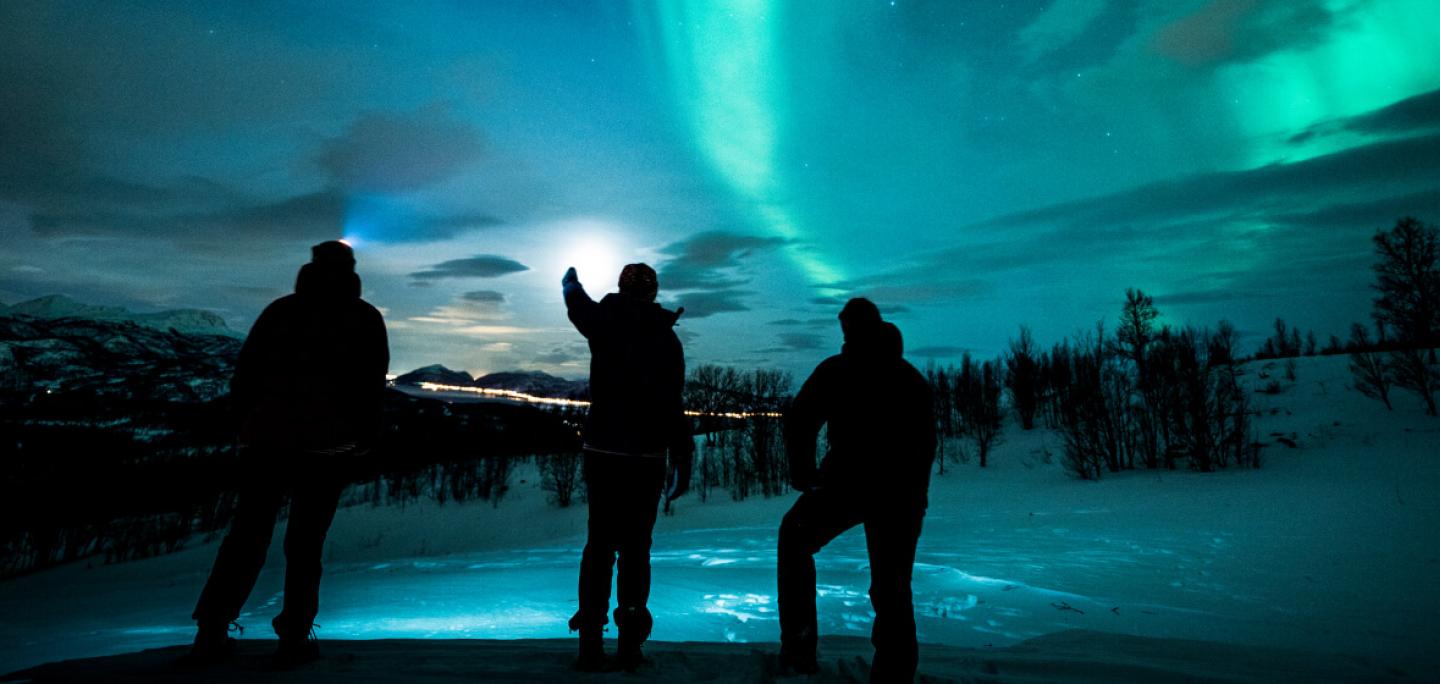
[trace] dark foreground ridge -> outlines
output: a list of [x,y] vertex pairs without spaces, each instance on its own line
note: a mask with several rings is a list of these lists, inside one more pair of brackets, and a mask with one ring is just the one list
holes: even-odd
[[[191,670],[175,663],[188,647],[177,646],[126,654],[53,663],[5,675],[0,682],[600,682],[867,682],[871,647],[867,640],[853,637],[821,638],[821,672],[814,677],[779,676],[775,643],[650,642],[645,649],[649,662],[639,672],[583,674],[568,669],[575,650],[574,639],[530,640],[324,640],[322,660],[293,670],[277,671],[269,666],[274,640],[241,639],[236,657],[222,666]],[[919,682],[1014,683],[1049,682],[1412,682],[1421,680],[1385,666],[1350,657],[1301,653],[1210,642],[1147,638],[1079,630],[1046,635],[1005,648],[962,648],[922,644]]]

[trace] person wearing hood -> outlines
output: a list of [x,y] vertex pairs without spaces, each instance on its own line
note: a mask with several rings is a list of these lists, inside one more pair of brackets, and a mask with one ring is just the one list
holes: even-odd
[[[591,402],[583,434],[583,464],[588,496],[587,540],[580,563],[578,612],[569,621],[570,630],[579,632],[578,669],[599,670],[605,663],[602,633],[607,622],[612,571],[617,562],[615,623],[619,632],[617,656],[620,666],[632,670],[644,660],[640,650],[654,623],[647,606],[650,589],[650,550],[660,497],[672,500],[688,490],[694,446],[691,426],[682,404],[685,371],[682,346],[673,328],[683,309],[669,312],[654,301],[659,289],[655,271],[646,264],[625,265],[619,280],[619,293],[608,294],[597,304],[585,291],[573,267],[561,279],[568,317],[588,343],[591,353],[590,386]],[[666,456],[671,464],[667,487]]]
[[192,615],[199,628],[188,661],[203,665],[231,654],[234,644],[228,633],[250,594],[265,561],[279,510],[288,497],[290,504],[284,546],[286,565],[282,611],[271,621],[278,638],[277,665],[292,665],[319,657],[311,628],[317,614],[323,544],[337,508],[348,465],[369,451],[379,437],[389,356],[385,324],[378,310],[363,300],[353,252],[345,242],[329,241],[312,247],[312,260],[299,270],[294,293],[273,301],[258,317],[241,348],[231,382],[231,399],[238,426],[242,475],[234,518]]
[[[841,352],[824,360],[802,386],[783,420],[792,487],[802,492],[783,520],[779,532],[777,565],[782,667],[790,671],[809,674],[818,671],[815,553],[844,531],[863,524],[872,575],[870,596],[875,615],[871,639],[875,649],[870,681],[912,681],[919,660],[911,587],[913,565],[924,512],[936,441],[931,389],[922,374],[903,359],[903,341],[898,327],[882,320],[878,308],[866,298],[850,299],[839,315],[844,341]],[[816,439],[822,425],[827,426],[828,449],[817,472],[815,464]]]

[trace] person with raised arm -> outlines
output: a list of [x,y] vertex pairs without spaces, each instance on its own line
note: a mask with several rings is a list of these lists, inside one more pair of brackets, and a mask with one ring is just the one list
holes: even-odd
[[574,268],[568,269],[561,281],[569,320],[587,341],[591,352],[590,392],[591,402],[583,433],[583,466],[588,495],[587,541],[581,558],[578,610],[568,623],[571,630],[580,632],[577,669],[592,671],[606,667],[603,639],[609,605],[612,570],[617,564],[615,623],[619,632],[617,662],[623,669],[632,670],[643,662],[641,647],[651,633],[653,618],[647,607],[650,590],[650,548],[661,495],[670,501],[688,491],[694,447],[691,426],[681,404],[685,377],[683,348],[673,328],[683,309],[671,312],[654,302],[659,288],[655,271],[646,264],[625,265],[619,279],[619,293],[608,294],[597,303],[586,293]]

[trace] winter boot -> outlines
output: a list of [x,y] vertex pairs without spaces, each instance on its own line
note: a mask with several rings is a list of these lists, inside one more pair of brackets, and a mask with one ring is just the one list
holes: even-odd
[[199,624],[195,639],[189,652],[180,658],[181,665],[199,667],[212,665],[222,662],[232,656],[236,647],[235,639],[229,636],[229,631],[243,632],[243,628],[233,622],[228,625],[222,624]]
[[780,655],[779,660],[782,673],[789,674],[812,675],[819,671],[817,655],[817,638],[813,629],[806,629],[798,635],[787,638],[782,634]]
[[320,654],[315,630],[317,626],[313,626],[305,632],[283,631],[277,628],[279,639],[278,647],[272,658],[272,665],[277,669],[290,669],[320,659]]
[[641,647],[650,635],[654,620],[648,610],[643,607],[618,607],[614,613],[615,623],[619,632],[617,655],[617,664],[626,671],[633,671],[645,662]]
[[584,672],[598,672],[603,670],[606,664],[603,643],[603,613],[601,617],[602,622],[598,624],[590,624],[583,620],[581,613],[576,613],[570,620],[568,625],[571,632],[579,631],[579,647],[577,657],[572,665],[574,669]]

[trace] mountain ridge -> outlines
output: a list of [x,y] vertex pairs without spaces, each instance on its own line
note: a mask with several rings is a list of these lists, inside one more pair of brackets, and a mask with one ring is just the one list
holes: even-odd
[[62,294],[51,294],[8,305],[0,304],[0,315],[47,319],[73,318],[100,321],[122,321],[160,330],[174,329],[183,332],[207,334],[221,334],[235,336],[241,334],[229,328],[222,317],[208,310],[192,308],[185,308],[146,313],[133,312],[123,307],[98,305],[84,303]]
[[475,377],[464,371],[451,369],[441,364],[430,364],[397,376],[393,382],[398,385],[415,386],[427,383],[513,391],[534,396],[560,398],[588,398],[589,384],[587,379],[570,380],[537,370],[498,371]]

